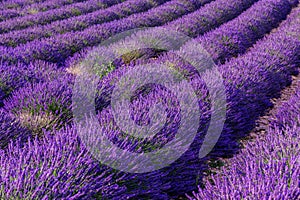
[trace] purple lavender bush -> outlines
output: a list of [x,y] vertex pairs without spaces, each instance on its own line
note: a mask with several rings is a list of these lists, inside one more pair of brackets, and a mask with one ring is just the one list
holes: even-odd
[[57,78],[63,74],[63,70],[58,68],[56,65],[44,62],[45,61],[36,61],[29,64],[30,65],[26,65],[19,63],[20,64],[11,65],[4,63],[1,64],[0,71],[0,107],[2,107],[4,99],[11,95],[12,92],[28,84],[46,82],[53,80]]
[[18,141],[9,144],[7,151],[0,151],[0,158],[1,162],[0,171],[0,195],[1,199],[90,199],[97,195],[104,198],[108,197],[112,194],[117,194],[124,191],[124,186],[118,186],[115,182],[122,178],[115,174],[107,167],[103,167],[89,155],[89,153],[81,143],[75,128],[68,128],[55,133],[45,132],[43,138],[36,138],[32,140],[28,140],[27,144],[22,149]]
[[34,133],[38,135],[41,133],[42,129],[50,130],[60,128],[69,123],[71,119],[72,115],[71,108],[72,86],[73,78],[68,75],[62,76],[57,79],[53,80],[53,81],[29,84],[27,86],[23,87],[18,90],[14,91],[12,95],[4,101],[4,109],[6,110],[18,119],[22,125],[30,130]]
[[294,126],[297,127],[299,127],[300,123],[299,117],[300,109],[299,103],[300,93],[300,84],[298,80],[298,84],[295,93],[293,93],[291,98],[287,101],[282,103],[280,106],[280,107],[274,117],[275,119],[271,121],[271,127],[275,127],[280,129],[281,130],[285,130],[286,127],[290,127],[294,128]]

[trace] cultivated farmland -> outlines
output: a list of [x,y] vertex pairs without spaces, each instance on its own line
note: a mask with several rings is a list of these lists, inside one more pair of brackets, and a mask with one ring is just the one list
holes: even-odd
[[0,200],[81,199],[143,199],[166,200],[170,199],[209,200],[221,199],[294,200],[300,199],[300,76],[300,5],[298,0],[48,0],[0,0]]

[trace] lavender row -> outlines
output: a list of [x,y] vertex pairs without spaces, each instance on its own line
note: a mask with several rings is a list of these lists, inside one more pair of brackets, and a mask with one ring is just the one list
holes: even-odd
[[300,128],[300,104],[300,84],[297,85],[296,91],[287,102],[285,102],[280,106],[275,115],[275,119],[271,121],[272,126],[267,129],[265,135],[258,137],[253,141],[247,142],[244,149],[240,152],[240,154],[229,160],[227,166],[221,169],[218,174],[210,177],[213,182],[207,181],[205,188],[199,188],[190,199],[238,199],[242,198],[263,199],[300,199],[299,177],[300,171],[300,150],[299,146],[300,140],[299,134]]
[[62,0],[64,1],[58,0],[53,0],[51,1],[50,1],[39,3],[34,4],[23,7],[19,9],[1,10],[0,13],[0,22],[3,21],[17,17],[25,16],[26,15],[35,14],[39,12],[44,12],[53,9],[59,8],[63,6],[75,3],[85,1],[83,0]]
[[[207,4],[202,7],[196,11],[190,14],[185,15],[178,19],[170,22],[162,26],[163,28],[178,31],[188,36],[193,37],[200,35],[233,18],[244,10],[251,6],[255,1],[250,1],[242,0],[238,1],[234,0],[230,1],[217,0]],[[83,59],[88,52],[92,51],[94,50],[89,47],[85,49],[80,53],[77,53],[72,57],[67,60],[66,66],[75,65]],[[7,34],[8,38],[7,39],[5,34],[2,40],[0,37],[0,44],[7,45],[10,41],[14,41],[18,36],[9,37],[9,34]],[[202,21],[207,19],[211,19],[210,21],[206,21],[203,24]],[[6,39],[5,43],[1,42]],[[20,42],[19,40],[16,41]]]
[[18,11],[14,10],[3,10],[5,11],[0,11],[0,22],[4,21],[8,19],[13,18],[20,16]]
[[[173,140],[179,129],[183,119],[182,110],[182,106],[186,108],[187,115],[185,120],[190,117],[190,113],[192,114],[195,107],[190,105],[184,106],[178,100],[176,95],[163,86],[154,84],[156,83],[152,78],[156,76],[150,73],[143,76],[143,79],[154,82],[153,84],[145,86],[134,92],[129,110],[136,125],[143,126],[149,126],[149,123],[161,122],[164,117],[160,117],[156,118],[150,115],[149,109],[159,103],[161,112],[165,112],[163,116],[167,116],[163,121],[163,126],[153,124],[154,127],[160,127],[153,137],[144,139],[137,139],[132,137],[128,137],[127,129],[132,130],[133,126],[127,127],[119,127],[114,119],[112,107],[110,103],[111,96],[114,89],[119,80],[130,71],[135,69],[135,64],[119,66],[116,70],[111,72],[101,80],[97,88],[97,94],[95,102],[98,120],[106,135],[114,144],[123,149],[128,149],[138,153],[149,152],[159,149],[172,140]],[[194,190],[197,182],[197,175],[201,177],[204,169],[203,163],[198,160],[196,155],[200,142],[196,141],[188,151],[186,152],[175,162],[160,170],[155,171],[155,173],[168,172],[160,176],[160,180],[165,183],[169,183],[172,187],[168,190],[169,196],[167,199],[175,198],[188,191]],[[203,136],[206,125],[209,123],[209,105],[205,99],[208,92],[204,82],[201,80],[200,76],[193,71],[191,73],[191,66],[176,56],[169,54],[157,59],[153,64],[164,64],[181,72],[186,73],[188,79],[198,98],[194,104],[202,109],[199,124],[193,124],[185,129],[186,132],[193,131],[199,131],[196,138]],[[179,84],[171,88],[177,91],[184,91],[189,89],[183,85]],[[175,145],[174,149],[181,148],[186,141],[178,141]],[[160,68],[156,73],[162,75],[167,72]],[[150,161],[145,161],[144,165],[146,168]],[[97,70],[102,71],[101,69],[95,68],[97,74]],[[128,111],[125,107],[120,109]]]
[[59,69],[53,64],[46,63],[42,61],[37,61],[29,64],[30,65],[19,64],[13,65],[9,65],[3,62],[0,67],[0,107],[4,106],[3,105],[3,100],[9,96],[14,91],[29,84],[51,81],[58,77],[63,71]]
[[122,2],[122,0],[115,0],[111,1],[105,0],[89,0],[87,1],[65,6],[61,8],[44,12],[39,13],[35,15],[30,15],[9,20],[0,23],[0,33],[6,33],[10,31],[22,29],[32,26],[41,24],[42,25],[58,20],[60,20],[68,18],[74,16],[76,16],[95,11],[99,9],[102,9],[115,4]]
[[202,5],[202,1],[190,0],[173,0],[150,10],[144,13],[135,14],[123,19],[90,27],[83,31],[73,32],[55,36],[41,40],[33,41],[15,48],[0,48],[1,55],[1,59],[5,61],[12,62],[20,61],[23,62],[28,63],[33,60],[43,60],[53,62],[64,62],[66,58],[86,47],[98,44],[111,36],[124,31],[137,28],[162,25],[167,22],[192,11],[198,8]]
[[225,59],[229,59],[243,53],[259,39],[269,32],[275,27],[284,19],[290,11],[293,5],[286,0],[261,0],[255,4],[239,16],[231,21],[210,32],[204,35],[197,38],[197,40],[211,55],[215,62],[219,62],[224,63]]
[[[266,33],[272,30],[273,27],[278,25],[286,16],[293,6],[286,0],[262,0],[249,7],[255,2],[236,1],[228,3],[227,7],[219,1],[213,2],[207,5],[195,12],[185,16],[177,20],[171,22],[163,26],[164,28],[179,31],[194,37],[197,32],[201,35],[195,40],[198,42],[211,54],[215,62],[224,62],[224,58],[228,59],[244,52],[260,38]],[[203,19],[207,12],[211,16],[213,23],[208,23],[202,26],[198,27],[196,32],[192,33],[187,33],[194,28],[195,23],[186,23],[181,19],[187,19],[192,21],[196,18],[189,15],[198,15],[199,19]],[[248,7],[250,8],[244,12],[239,16],[231,21],[212,31],[207,33],[203,37],[202,34],[218,25],[218,23],[226,22],[228,16],[226,11],[234,10],[235,14],[236,15]],[[213,12],[216,5],[222,5],[223,9],[217,12]],[[218,12],[222,13],[220,17],[213,16]],[[224,18],[224,22],[222,17],[222,15]],[[188,42],[186,45],[190,45]]]
[[242,12],[251,6],[256,0],[247,1],[243,0],[217,0],[192,13],[186,15],[178,19],[166,24],[164,27],[169,28],[173,30],[179,31],[191,37],[195,37],[208,31],[236,17]]
[[271,121],[271,123],[270,123],[272,128],[276,127],[281,130],[285,131],[287,127],[291,127],[295,126],[299,127],[300,125],[300,115],[299,117],[300,109],[300,104],[299,106],[300,100],[299,102],[300,96],[300,82],[298,79],[297,86],[295,90],[295,91],[289,99],[288,101],[284,102],[283,101],[274,117],[276,120]]
[[276,30],[253,46],[246,54],[230,61],[223,65],[219,66],[219,69],[222,73],[228,88],[228,95],[229,107],[227,115],[237,133],[241,132],[250,131],[253,127],[254,121],[259,116],[264,113],[264,111],[272,105],[271,100],[269,99],[276,97],[280,93],[281,89],[291,83],[291,74],[295,74],[298,69],[300,53],[300,43],[298,35],[300,31],[299,22],[299,6],[289,15],[287,20],[282,23]]
[[21,8],[21,7],[29,5],[36,3],[46,2],[44,1],[46,0],[32,0],[34,1],[26,0],[7,0],[9,1],[4,1],[0,2],[0,10],[13,9]]
[[151,8],[166,2],[166,0],[158,0],[154,1],[146,0],[129,0],[124,2],[108,8],[104,10],[101,10],[84,15],[82,15],[59,21],[57,21],[47,25],[35,27],[3,34],[0,39],[0,45],[11,46],[15,47],[20,44],[28,42],[36,39],[40,39],[45,37],[49,37],[58,34],[62,34],[71,31],[79,31],[89,27],[90,26],[122,18],[131,15],[131,14],[145,11]]

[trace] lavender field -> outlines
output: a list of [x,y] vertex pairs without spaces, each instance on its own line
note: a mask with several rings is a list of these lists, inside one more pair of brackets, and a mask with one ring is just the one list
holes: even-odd
[[121,200],[125,199],[182,200],[300,200],[300,5],[298,0],[47,0],[0,0],[0,200],[96,199]]

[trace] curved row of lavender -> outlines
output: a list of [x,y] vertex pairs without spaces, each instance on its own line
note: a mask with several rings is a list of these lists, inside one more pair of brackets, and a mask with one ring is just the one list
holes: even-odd
[[[224,3],[220,1],[213,2],[194,12],[188,15],[186,15],[163,26],[161,26],[167,29],[178,30],[197,38],[196,41],[200,44],[210,53],[215,62],[224,62],[224,58],[229,59],[243,53],[259,39],[269,32],[280,23],[297,3],[291,3],[287,0],[261,0],[252,5],[255,2],[236,1],[232,2],[227,0],[227,6],[222,5],[223,9],[219,10],[214,6],[219,3]],[[198,23],[200,20],[195,22],[195,19],[190,16],[201,14],[198,19],[203,19],[208,11],[210,16],[211,15],[215,17],[214,21],[206,24],[197,30],[198,34],[185,32],[182,30],[190,30],[194,28],[196,22]],[[228,12],[234,17],[239,14],[239,16],[231,21]],[[214,28],[223,23],[223,25],[209,32],[206,31]],[[191,42],[187,42],[186,47],[195,42],[195,40]],[[251,7],[240,15],[240,12],[249,7]],[[262,6],[265,10],[262,11]],[[227,23],[223,22],[230,21]]]
[[[53,69],[53,71],[57,70],[53,64],[46,64],[45,62],[31,63],[29,65],[25,65],[21,63],[13,65],[11,65],[3,60],[4,55],[2,58],[1,74],[0,72],[1,80],[0,89],[1,92],[0,105],[5,96],[6,97],[11,94],[11,92],[20,87],[24,85],[26,81],[29,82],[35,82],[35,80],[39,80],[35,73],[39,74],[43,67],[48,70],[45,72],[52,74],[48,69]],[[167,4],[154,8],[147,12],[146,12],[146,16],[151,19],[151,15],[155,14],[159,17],[159,15],[166,16],[162,13],[169,9],[172,13],[172,9],[177,6],[182,6],[185,4],[179,4],[177,0],[176,1],[167,3]],[[42,47],[39,45],[35,47],[39,49]],[[138,16],[144,16],[145,14],[142,13]],[[184,12],[182,8],[181,12]],[[22,74],[25,74],[22,78]],[[7,48],[4,49],[7,50]],[[188,7],[183,7],[186,8]],[[189,11],[184,11],[187,12]],[[48,49],[43,49],[46,50]]]
[[[257,136],[254,141],[247,143],[245,148],[241,150],[240,154],[228,160],[228,166],[224,167],[215,175],[213,175],[206,179],[204,188],[199,187],[199,191],[194,193],[189,199],[245,199],[249,198],[258,199],[296,199],[300,198],[299,177],[300,172],[299,135],[300,112],[299,107],[300,87],[299,83],[296,92],[287,102],[283,102],[279,108],[270,126],[265,135]],[[298,6],[293,12],[284,25],[266,38],[254,46],[248,53],[241,57],[233,60],[221,67],[238,87],[242,91],[248,87],[252,92],[244,101],[249,102],[244,109],[241,105],[240,108],[246,110],[239,116],[248,116],[243,120],[246,124],[251,117],[257,115],[260,110],[262,111],[261,105],[280,92],[280,89],[286,86],[290,83],[292,74],[299,70],[300,59],[300,41],[299,37],[300,29],[300,7]],[[248,84],[244,79],[246,75]],[[236,112],[232,117],[237,116]]]
[[[14,49],[6,48],[2,48],[2,59],[13,60],[17,59],[25,62],[29,62],[26,60],[39,59],[54,62],[61,61],[62,62],[69,56],[87,46],[90,46],[99,43],[113,34],[115,34],[121,31],[129,30],[131,28],[136,28],[146,26],[155,26],[163,24],[165,19],[161,17],[160,22],[152,18],[158,15],[154,15],[150,12],[161,12],[161,16],[166,16],[168,12],[164,8],[165,6],[170,8],[170,13],[179,15],[179,13],[174,13],[172,6],[176,6],[176,1],[173,5],[166,4],[161,6],[157,9],[151,10],[143,14],[132,15],[127,18],[120,20],[93,26],[79,32],[73,32],[51,37],[51,38],[40,41],[33,41]],[[285,9],[279,11],[278,15],[282,14],[278,19],[272,18],[275,24],[287,14],[292,5],[285,1],[280,1],[268,10],[265,13],[271,16],[277,14],[276,9],[284,4]],[[240,12],[252,3],[244,4],[242,2],[239,4],[235,4]],[[252,9],[256,12],[260,5],[260,3]],[[58,51],[62,52],[59,54],[52,54]],[[110,33],[105,33],[106,30],[110,30]],[[232,5],[228,4],[229,10]],[[186,10],[183,14],[189,10],[187,7]],[[214,8],[208,4],[209,8]],[[145,21],[151,19],[153,21]],[[273,24],[268,21],[271,26]],[[170,4],[173,4],[171,0]],[[38,47],[39,45],[39,49],[35,49]],[[145,16],[138,16],[143,15]]]
[[186,15],[176,20],[172,21],[168,23],[163,27],[169,28],[183,33],[191,37],[195,37],[209,31],[210,30],[215,28],[228,21],[233,19],[250,7],[253,3],[258,0],[245,1],[241,0],[219,0],[213,2],[194,12]]
[[244,149],[236,156],[229,161],[226,167],[224,167],[215,175],[210,176],[206,183],[205,189],[199,187],[199,191],[193,193],[193,196],[189,196],[189,199],[227,199],[231,198],[236,199],[246,198],[257,199],[300,199],[299,177],[300,171],[300,149],[299,145],[300,141],[299,133],[300,117],[300,84],[297,85],[296,91],[287,102],[283,102],[277,111],[272,121],[270,126],[265,134],[257,137],[254,141],[247,142]]
[[247,12],[243,13],[233,20],[223,25],[215,30],[200,37],[196,39],[211,55],[215,62],[223,62],[231,57],[235,57],[244,52],[256,41],[272,30],[273,27],[278,25],[287,15],[290,11],[293,5],[288,1],[282,1],[280,0],[276,1],[272,0],[270,1],[260,1],[251,7]]
[[0,10],[0,22],[3,21],[17,17],[34,14],[41,12],[44,12],[50,10],[59,8],[66,5],[72,4],[76,2],[82,2],[85,0],[59,0],[53,1],[55,0],[51,1],[48,1],[40,3],[28,5],[28,6],[23,7],[20,9]]
[[202,1],[194,0],[173,0],[157,7],[153,8],[146,12],[131,15],[126,18],[102,24],[92,26],[82,31],[72,32],[47,38],[40,40],[33,41],[15,48],[10,48],[0,47],[0,58],[4,61],[13,62],[20,61],[26,63],[28,63],[33,60],[43,60],[56,63],[65,61],[71,55],[85,47],[98,44],[111,36],[124,31],[136,28],[158,26],[177,18],[194,10],[202,5]]
[[[5,149],[0,153],[1,166],[0,173],[0,195],[4,198],[16,198],[39,199],[45,198],[86,199],[94,198],[103,199],[167,199],[178,196],[195,189],[196,183],[200,181],[204,171],[207,167],[203,160],[199,162],[197,152],[201,138],[193,144],[190,150],[179,160],[168,168],[139,176],[121,173],[117,173],[98,163],[92,158],[81,143],[72,124],[71,107],[71,90],[74,77],[52,64],[39,61],[28,66],[21,64],[12,66],[4,64],[1,68],[3,74],[0,86],[0,97],[4,102],[4,107],[0,113],[0,120],[3,125],[0,129],[0,133],[6,134],[0,146]],[[220,141],[212,155],[217,156],[230,154],[236,139],[242,137],[253,126],[255,118],[270,106],[270,99],[290,82],[290,74],[294,72],[299,65],[299,9],[295,9],[285,22],[281,24],[279,28],[253,47],[245,54],[219,67],[226,80],[226,88],[229,98],[228,119]],[[153,86],[151,91],[146,91],[146,97],[142,91],[134,97],[132,110],[136,122],[140,124],[148,123],[149,117],[144,110],[152,105],[157,101],[161,101],[168,110],[169,122],[166,126],[166,131],[158,134],[155,141],[131,141],[129,137],[121,141],[122,132],[116,127],[107,127],[107,132],[116,143],[131,151],[150,151],[161,146],[172,138],[178,126],[178,107],[176,98],[163,88]],[[186,73],[199,97],[199,105],[204,111],[209,109],[205,97],[207,89],[199,76],[193,72],[193,67],[170,52],[159,57],[155,62],[169,63],[173,67]],[[135,64],[125,65],[116,63],[117,69],[109,74],[99,84],[99,88],[104,87],[108,93],[96,97],[99,122],[104,124],[112,120],[107,98],[113,86],[112,80],[117,81],[120,76],[128,71]],[[272,27],[265,25],[268,20],[256,15],[261,21],[255,22],[264,25],[257,30],[262,32],[261,37],[280,22],[287,14],[292,5],[286,7],[287,1],[274,0],[267,13],[271,16],[280,16],[280,19],[271,18]],[[207,122],[207,112],[203,112],[199,135],[203,133],[201,129]],[[262,0],[245,12],[251,15],[255,7],[271,1]],[[251,39],[245,48],[250,47],[260,37]],[[235,22],[237,27],[243,25],[243,20],[247,21],[246,17],[239,22]],[[286,9],[277,12],[278,5],[284,5]],[[239,47],[237,51],[242,54],[245,50]],[[8,145],[8,139],[15,142]],[[236,28],[227,25],[232,31]],[[252,35],[251,31],[246,33]]]
[[[242,0],[238,1],[234,0],[216,0],[208,4],[189,14],[185,15],[162,26],[163,28],[167,29],[171,29],[177,31],[179,31],[188,36],[193,37],[204,34],[206,32],[217,27],[222,24],[232,19],[251,6],[256,0],[250,1]],[[84,49],[80,51],[82,52],[77,53],[66,61],[65,65],[68,66],[80,61],[86,53],[93,49],[89,47]],[[190,30],[198,28],[197,29],[196,33],[190,33]],[[203,23],[203,19],[207,19],[208,20]],[[1,37],[0,42],[1,44]]]
[[44,12],[39,13],[35,15],[29,15],[22,17],[15,18],[1,22],[0,23],[0,33],[6,33],[10,31],[23,29],[32,26],[40,24],[46,24],[53,21],[65,19],[73,16],[77,16],[83,14],[95,11],[96,10],[106,8],[109,6],[122,2],[122,0],[89,0],[85,2],[81,2],[65,6],[59,9],[52,10]]
[[69,18],[64,20],[60,20],[43,26],[38,26],[17,31],[10,32],[6,34],[2,34],[0,40],[0,45],[16,47],[15,46],[34,40],[52,36],[54,35],[66,33],[72,31],[79,31],[89,27],[90,26],[123,18],[132,14],[142,12],[166,2],[166,0],[159,0],[155,1],[145,0],[129,0],[122,3],[117,4],[106,9],[100,10],[87,14]]

